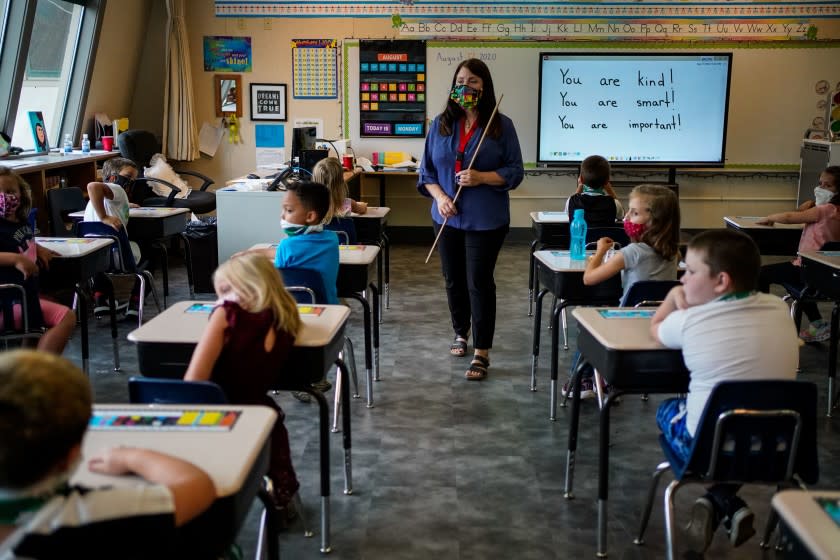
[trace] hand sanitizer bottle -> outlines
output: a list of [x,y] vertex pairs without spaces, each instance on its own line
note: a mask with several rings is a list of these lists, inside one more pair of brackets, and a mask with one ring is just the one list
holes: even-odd
[[73,148],[72,144],[71,135],[69,133],[65,134],[63,148],[63,153],[66,155],[72,154]]
[[82,153],[85,154],[89,154],[90,152],[90,141],[88,135],[89,134],[83,134],[81,145]]

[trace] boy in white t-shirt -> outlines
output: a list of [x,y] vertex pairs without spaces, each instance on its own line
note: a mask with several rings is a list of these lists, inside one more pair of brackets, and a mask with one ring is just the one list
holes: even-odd
[[[130,208],[139,206],[129,202],[129,194],[138,174],[138,168],[132,160],[118,157],[105,161],[102,170],[103,182],[92,182],[87,185],[89,200],[85,209],[84,221],[100,221],[109,225],[116,230],[127,227]],[[99,316],[108,312],[109,306],[101,283],[108,280],[98,277],[94,282],[94,315]],[[136,281],[126,312],[126,317],[136,319],[138,315],[140,284]],[[139,261],[141,255],[139,247],[136,243],[130,242],[135,261]]]
[[[657,423],[674,451],[687,459],[702,414],[713,387],[721,381],[734,380],[795,379],[798,358],[797,334],[786,304],[778,297],[756,291],[760,265],[760,255],[754,242],[746,235],[730,230],[710,230],[697,235],[689,244],[685,261],[687,266],[681,285],[672,289],[653,317],[651,328],[653,336],[669,348],[680,348],[690,375],[689,391],[685,399],[674,398],[664,401],[657,412]],[[719,523],[723,521],[733,545],[738,547],[755,533],[753,526],[754,514],[736,494],[740,484],[716,484],[695,502],[686,531],[692,549],[701,553],[706,550]]]

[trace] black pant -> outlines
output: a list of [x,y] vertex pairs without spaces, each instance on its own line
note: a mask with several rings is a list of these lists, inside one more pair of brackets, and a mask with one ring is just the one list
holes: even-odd
[[[439,250],[453,328],[456,334],[465,338],[469,332],[471,324],[473,328],[473,343],[475,348],[484,350],[492,348],[496,315],[496,288],[494,280],[494,272],[496,261],[509,228],[507,225],[499,229],[480,231],[468,231],[447,227],[439,239]],[[436,235],[440,228],[440,224],[434,224]]]
[[[761,292],[769,293],[770,284],[780,284],[784,283],[801,288],[805,286],[802,270],[801,266],[796,266],[791,262],[784,262],[762,266],[760,270],[759,283],[759,288]],[[812,301],[801,301],[800,304],[802,311],[808,318],[811,323],[822,318],[816,303]]]

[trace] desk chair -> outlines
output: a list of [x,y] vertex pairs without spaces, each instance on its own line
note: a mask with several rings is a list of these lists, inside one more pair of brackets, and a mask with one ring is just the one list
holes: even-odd
[[[664,498],[667,558],[676,559],[674,502],[676,491],[680,486],[690,483],[721,483],[770,484],[779,487],[815,483],[819,477],[816,441],[816,416],[817,392],[815,384],[801,381],[772,380],[768,381],[727,381],[716,384],[701,417],[688,460],[683,460],[676,455],[663,435],[659,439],[666,461],[658,465],[653,476],[636,543],[641,546],[660,477],[668,468],[673,470],[675,479],[666,488]],[[771,510],[761,545],[765,548],[778,520],[776,512]]]
[[77,224],[77,231],[81,237],[95,237],[108,238],[114,241],[111,251],[111,270],[106,274],[110,277],[117,276],[134,276],[140,282],[138,320],[138,327],[142,325],[146,288],[147,281],[159,313],[161,308],[153,278],[150,272],[137,264],[134,258],[125,229],[115,230],[110,226],[102,222],[90,222],[82,221]]
[[[797,333],[801,331],[802,313],[801,304],[805,302],[811,303],[832,302],[835,300],[820,294],[805,284],[801,284],[781,283],[786,292],[782,299],[790,304],[790,312],[795,324]],[[840,242],[827,242],[819,249],[822,251],[836,251],[840,250]]]
[[[199,404],[218,405],[227,404],[227,398],[220,386],[215,383],[207,381],[188,381],[172,379],[140,377],[134,376],[128,380],[129,402],[133,404]],[[262,484],[257,494],[264,506],[259,528],[258,544],[255,559],[262,560],[262,546],[267,542],[268,559],[279,560],[279,548],[275,531],[276,524],[274,506],[265,484]],[[296,493],[295,500],[302,517],[303,509],[298,495]]]
[[357,236],[355,224],[352,218],[348,216],[349,217],[335,217],[328,223],[324,225],[324,229],[334,231],[341,237],[345,238],[344,244],[356,244],[357,240]]
[[[51,224],[51,229],[54,236],[76,236],[75,223],[67,217],[69,213],[84,210],[86,206],[86,202],[82,190],[77,187],[67,187],[63,188],[55,188],[47,191],[47,202]],[[69,228],[66,226],[69,220],[71,223]]]
[[[25,280],[22,273],[12,267],[0,267],[0,319],[2,319],[2,329],[0,329],[0,340],[4,345],[4,349],[8,350],[10,342],[22,342],[28,340],[38,340],[43,334],[43,320],[38,295],[37,278],[33,276]],[[20,305],[21,311],[21,327],[17,328],[14,319],[14,305]]]
[[[319,304],[326,304],[327,299],[323,279],[319,272],[311,269],[292,267],[278,268],[286,288],[293,296],[298,303],[314,305]],[[360,398],[355,359],[352,341],[349,337],[345,337],[344,348],[338,357],[349,366],[350,375],[354,386],[353,398]],[[341,402],[340,398],[342,378],[341,373],[341,368],[337,368],[336,385],[334,397],[334,414],[332,432],[338,432],[338,418]]]
[[665,298],[672,288],[681,284],[681,282],[674,280],[644,280],[636,282],[630,286],[620,305],[623,307],[657,307]]
[[[145,167],[149,167],[152,156],[163,151],[154,134],[148,131],[135,129],[131,129],[119,134],[118,145],[123,156],[133,161],[137,164],[141,180],[135,183],[134,201],[144,206],[160,206],[189,208],[194,214],[202,214],[214,211],[216,207],[216,200],[215,193],[207,191],[208,187],[214,183],[212,179],[200,173],[186,170],[175,170],[179,175],[197,178],[203,181],[202,185],[191,192],[187,198],[177,200],[174,195],[181,190],[172,184],[160,179],[144,178],[142,174]],[[160,183],[173,189],[168,197],[157,196],[148,185],[149,180]]]

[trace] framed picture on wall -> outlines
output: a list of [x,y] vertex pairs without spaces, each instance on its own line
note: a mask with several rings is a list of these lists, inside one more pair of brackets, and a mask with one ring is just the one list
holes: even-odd
[[250,96],[251,120],[268,121],[287,121],[287,84],[250,83]]

